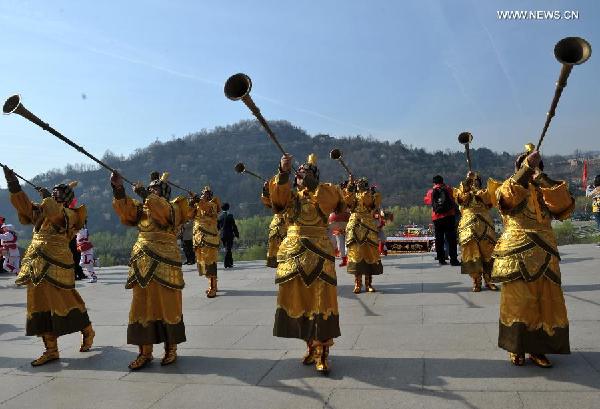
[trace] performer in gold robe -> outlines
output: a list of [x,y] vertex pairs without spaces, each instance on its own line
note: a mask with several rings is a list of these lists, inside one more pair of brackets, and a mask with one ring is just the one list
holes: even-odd
[[40,357],[31,362],[31,366],[39,366],[58,359],[59,355],[57,340],[59,336],[80,331],[82,335],[80,352],[90,351],[95,334],[90,321],[85,304],[75,287],[75,277],[73,256],[69,247],[69,242],[84,225],[86,218],[86,208],[82,206],[73,209],[66,207],[73,201],[74,193],[70,185],[62,184],[55,186],[51,194],[45,189],[39,189],[42,199],[41,204],[33,203],[23,191],[14,173],[5,166],[4,171],[10,193],[10,199],[18,214],[19,220],[22,224],[30,224],[34,226],[32,240],[22,259],[21,269],[16,280],[17,285],[27,286],[27,306],[26,335],[42,337],[46,350]]
[[516,160],[515,174],[503,183],[495,193],[504,224],[504,231],[495,247],[492,281],[503,283],[501,291],[499,333],[499,346],[509,352],[511,362],[519,366],[525,364],[525,353],[529,353],[532,361],[538,366],[550,367],[551,363],[544,354],[570,354],[568,317],[561,287],[560,259],[556,239],[551,224],[552,219],[563,220],[571,216],[575,203],[564,181],[554,181],[544,174],[540,155],[530,143],[527,152]]
[[279,247],[286,235],[288,226],[287,217],[287,213],[285,208],[273,207],[270,197],[269,190],[269,183],[265,182],[262,193],[261,198],[262,203],[268,208],[273,210],[274,214],[269,226],[269,230],[267,254],[266,266],[268,267],[277,268],[278,265],[277,260],[277,255]]
[[496,235],[493,221],[489,211],[493,204],[493,200],[488,189],[482,189],[482,183],[480,175],[474,172],[469,172],[465,180],[460,183],[459,187],[455,189],[454,194],[461,209],[461,217],[458,227],[458,241],[461,248],[462,259],[461,268],[461,273],[470,275],[473,281],[472,292],[481,292],[482,282],[482,276],[485,283],[485,287],[493,291],[498,291],[497,287],[490,281],[493,263],[492,255],[496,241]]
[[205,293],[208,298],[214,298],[217,294],[217,267],[218,253],[220,242],[217,226],[218,216],[221,209],[221,204],[219,198],[214,196],[210,187],[206,186],[199,197],[195,197],[192,202],[194,219],[193,238],[193,243],[195,251],[198,271],[201,276],[206,276],[208,280],[209,286]]
[[372,276],[382,274],[383,270],[378,249],[379,233],[377,224],[373,213],[381,208],[381,194],[370,188],[367,178],[362,178],[355,182],[351,176],[349,182],[344,191],[344,199],[351,213],[346,230],[346,242],[348,262],[347,272],[355,276],[355,285],[353,292],[357,294],[361,292],[362,282],[362,276],[365,275],[365,291],[370,292],[376,291],[372,284]]
[[176,361],[177,344],[186,340],[182,311],[182,290],[184,286],[181,258],[177,241],[177,233],[182,225],[191,218],[192,213],[186,198],[178,197],[170,201],[170,187],[166,181],[168,175],[164,174],[160,179],[153,179],[147,189],[140,185],[135,186],[135,192],[142,197],[142,203],[126,195],[121,176],[114,173],[110,176],[114,196],[113,207],[123,225],[137,227],[139,234],[132,250],[126,287],[133,290],[127,333],[127,343],[139,346],[139,356],[128,365],[131,370],[140,369],[152,361],[153,344],[164,343],[165,353],[160,365],[167,365]]
[[330,368],[327,359],[334,338],[340,336],[334,251],[327,230],[327,216],[334,210],[342,211],[344,204],[341,190],[335,185],[319,182],[319,173],[315,155],[310,155],[307,162],[299,167],[294,178],[294,190],[290,184],[291,156],[285,154],[280,161],[279,173],[269,181],[269,194],[274,207],[291,209],[287,234],[280,246],[277,257],[278,263],[275,282],[279,287],[273,334],[278,337],[297,338],[306,341],[308,350],[302,361],[307,365],[313,364],[320,373],[327,374]]

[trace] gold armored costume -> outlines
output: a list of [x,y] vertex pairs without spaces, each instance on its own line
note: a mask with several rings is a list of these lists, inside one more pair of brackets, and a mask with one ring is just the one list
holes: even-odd
[[480,292],[483,277],[486,287],[493,290],[497,290],[496,286],[490,282],[490,278],[493,264],[492,255],[496,241],[496,235],[493,221],[489,211],[493,204],[493,199],[490,195],[490,189],[480,189],[481,182],[479,177],[475,174],[475,178],[470,178],[460,183],[459,187],[455,189],[454,193],[461,210],[461,217],[458,227],[458,243],[461,248],[462,259],[461,268],[461,273],[470,275],[473,281],[473,292]]
[[261,199],[262,203],[267,207],[273,210],[274,214],[269,226],[268,244],[266,266],[268,267],[277,268],[278,265],[277,260],[277,254],[281,243],[287,234],[288,225],[286,209],[279,208],[272,205],[268,190],[267,190],[262,193]]
[[[328,215],[335,210],[341,211],[344,206],[341,190],[337,186],[330,184],[318,183],[318,176],[311,188],[305,186],[293,191],[289,181],[289,173],[281,172],[269,181],[269,192],[272,203],[279,208],[290,208],[288,233],[280,245],[277,257],[278,264],[275,282],[279,286],[273,334],[278,337],[297,338],[307,342],[308,351],[303,361],[306,365],[315,363],[317,370],[324,373],[328,373],[327,359],[329,348],[333,343],[333,338],[340,336],[334,251],[327,230]],[[302,165],[298,170],[309,169],[316,173],[315,157],[311,154],[308,164]]]
[[57,338],[62,335],[80,331],[82,335],[81,352],[90,351],[95,333],[92,328],[85,304],[75,287],[74,259],[68,244],[85,223],[87,213],[85,206],[71,209],[64,205],[71,202],[74,196],[71,185],[58,185],[53,188],[53,198],[47,190],[41,188],[43,199],[41,203],[33,203],[22,190],[14,174],[6,167],[5,172],[10,193],[10,200],[17,212],[19,220],[22,224],[30,224],[34,226],[32,240],[22,259],[21,269],[16,280],[17,285],[27,286],[27,304],[26,335],[42,337],[45,347],[45,352],[30,364],[38,366],[59,358]]
[[561,287],[560,260],[556,239],[551,226],[552,219],[564,220],[570,216],[574,208],[574,201],[565,182],[552,180],[542,173],[533,178],[534,170],[529,167],[526,160],[514,175],[503,183],[495,193],[504,224],[504,231],[495,247],[492,281],[503,283],[500,303],[499,346],[511,353],[511,361],[518,366],[524,364],[524,354],[529,352],[536,365],[551,366],[544,354],[551,353],[570,354],[568,317]]
[[344,190],[344,200],[351,213],[346,229],[346,242],[348,262],[347,272],[355,276],[355,284],[354,293],[360,293],[362,285],[362,276],[365,275],[365,289],[369,292],[376,291],[372,286],[372,275],[379,275],[383,273],[383,269],[378,248],[378,227],[373,213],[381,207],[381,193],[369,190],[367,179],[361,179],[355,184],[349,184]]
[[209,187],[205,187],[201,196],[196,202],[193,208],[194,225],[193,230],[193,244],[195,252],[198,271],[201,276],[206,276],[209,282],[209,287],[206,291],[207,296],[211,298],[215,297],[217,292],[217,264],[220,241],[217,225],[219,213],[221,209],[221,204],[219,198],[213,195]]
[[[191,210],[185,197],[178,197],[171,201],[149,190],[142,203],[127,196],[122,186],[118,188],[113,186],[114,194],[113,206],[122,224],[137,227],[139,234],[132,250],[126,287],[133,290],[127,333],[127,343],[140,346],[140,354],[138,359],[130,364],[130,369],[139,369],[152,359],[152,344],[165,343],[165,356],[161,362],[164,366],[176,360],[176,345],[186,341],[182,310],[182,291],[184,284],[180,252],[177,243],[177,232],[184,223],[191,218]],[[166,185],[166,181],[159,181],[156,185]]]

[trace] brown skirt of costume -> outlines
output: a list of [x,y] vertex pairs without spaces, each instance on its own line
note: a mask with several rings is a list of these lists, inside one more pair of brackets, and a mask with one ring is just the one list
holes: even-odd
[[80,331],[91,324],[86,308],[85,304],[77,290],[73,289],[63,289],[55,286],[43,279],[37,286],[32,284],[31,282],[27,284],[27,306],[26,335],[31,336],[35,335],[40,337],[42,334],[49,333],[58,336]]
[[176,344],[186,342],[185,329],[182,313],[182,290],[172,289],[157,283],[154,279],[144,289],[136,283],[133,287],[133,295],[131,304],[127,334],[127,344],[143,345],[164,343]]
[[543,277],[533,282],[526,282],[521,279],[504,283],[501,290],[499,333],[498,346],[510,352],[521,354],[527,353],[540,354],[570,354],[568,318],[562,288],[547,278]]
[[320,279],[315,280],[310,286],[306,286],[300,275],[296,277],[279,285],[273,335],[279,337],[302,339],[306,341],[315,340],[323,342],[340,336],[339,317],[337,298],[337,287],[327,283]]

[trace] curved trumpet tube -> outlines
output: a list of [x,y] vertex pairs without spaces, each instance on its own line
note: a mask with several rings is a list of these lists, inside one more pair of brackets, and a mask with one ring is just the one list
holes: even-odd
[[237,73],[228,78],[224,86],[224,93],[227,98],[234,101],[241,100],[250,110],[257,119],[268,135],[280,151],[284,156],[286,153],[275,134],[270,127],[258,108],[255,104],[250,95],[250,91],[252,87],[252,81],[248,75],[241,73]]
[[472,169],[470,153],[470,143],[471,143],[473,139],[473,135],[469,132],[463,132],[458,135],[458,142],[465,146],[465,150],[467,161],[469,171],[473,170]]
[[36,185],[30,181],[26,179],[7,166],[2,163],[0,163],[0,167],[5,167],[13,172],[14,175],[19,179],[31,186],[35,189],[37,190],[41,189],[41,187]]
[[562,66],[560,74],[556,84],[555,93],[548,112],[544,126],[537,145],[536,150],[539,150],[552,119],[555,115],[555,111],[563,91],[567,84],[567,80],[574,65],[583,64],[588,60],[592,52],[591,45],[585,39],[578,37],[566,37],[555,44],[554,51],[555,57]]
[[246,169],[244,164],[240,162],[241,163],[236,164],[234,168],[236,172],[240,174],[244,174],[245,173],[254,177],[261,180],[261,181],[266,182],[267,180],[261,176],[257,174]]
[[[36,116],[23,106],[19,95],[13,95],[7,99],[3,106],[3,114],[8,115],[14,113],[19,115],[32,122],[74,148],[101,166],[114,173],[118,173],[117,171],[105,163],[88,152],[82,147],[76,144]],[[133,186],[135,184],[121,175],[126,182]]]
[[346,164],[343,159],[342,151],[336,148],[330,151],[330,158],[334,160],[337,160],[346,171],[350,176],[352,173],[349,168]]

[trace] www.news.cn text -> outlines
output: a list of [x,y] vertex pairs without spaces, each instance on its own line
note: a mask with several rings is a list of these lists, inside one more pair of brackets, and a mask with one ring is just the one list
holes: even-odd
[[579,11],[575,10],[497,10],[497,18],[500,20],[578,20],[580,16]]

